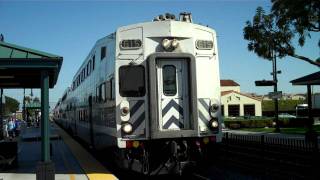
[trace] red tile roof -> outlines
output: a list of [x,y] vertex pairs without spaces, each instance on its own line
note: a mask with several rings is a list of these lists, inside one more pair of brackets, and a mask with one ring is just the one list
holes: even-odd
[[250,96],[246,94],[241,93],[236,91],[231,90],[229,91],[223,91],[221,92],[221,96],[223,96],[231,93],[235,93],[240,95],[245,96],[249,98],[254,99],[259,101],[263,100],[261,98]]
[[220,85],[223,86],[241,86],[239,84],[232,80],[220,80]]

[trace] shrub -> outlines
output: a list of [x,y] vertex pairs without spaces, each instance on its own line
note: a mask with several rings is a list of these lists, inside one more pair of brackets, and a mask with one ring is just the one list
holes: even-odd
[[228,127],[231,129],[240,129],[241,128],[240,124],[236,123],[230,123]]
[[[244,119],[238,118],[232,119],[226,118],[224,121],[224,123],[226,127],[231,129],[248,128],[255,128],[272,127],[272,124],[274,120],[273,118],[255,119]],[[283,119],[279,119],[280,127],[304,127],[307,121],[307,119],[305,118],[281,118]]]

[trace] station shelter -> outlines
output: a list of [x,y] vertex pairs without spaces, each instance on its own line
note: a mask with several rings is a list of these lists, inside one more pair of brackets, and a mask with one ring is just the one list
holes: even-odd
[[[3,38],[0,41],[0,80],[1,98],[2,96],[3,89],[12,89],[35,88],[41,89],[41,139],[41,162],[39,162],[37,169],[37,179],[54,179],[54,166],[50,160],[50,140],[49,103],[49,88],[53,88],[57,81],[60,70],[62,65],[63,57],[56,55],[32,49],[28,48],[5,42],[4,43]],[[3,122],[2,119],[3,115],[0,113],[0,126]]]
[[[290,81],[292,84],[293,85],[302,85],[307,86],[307,95],[308,113],[308,123],[307,121],[308,132],[306,132],[310,134],[310,136],[317,136],[315,132],[313,131],[314,117],[315,115],[319,116],[319,109],[317,109],[312,105],[316,103],[312,103],[312,86],[316,86],[320,85],[320,71],[319,71]],[[306,135],[308,135],[307,133]]]

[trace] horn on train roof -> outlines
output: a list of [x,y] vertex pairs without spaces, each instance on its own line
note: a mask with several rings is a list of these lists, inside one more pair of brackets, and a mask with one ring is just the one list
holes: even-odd
[[191,13],[187,12],[183,12],[181,13],[180,14],[179,21],[180,19],[180,21],[192,23],[192,17]]
[[176,20],[176,18],[174,14],[166,13],[164,15],[160,15],[155,17],[153,20],[154,21],[159,21],[172,20]]

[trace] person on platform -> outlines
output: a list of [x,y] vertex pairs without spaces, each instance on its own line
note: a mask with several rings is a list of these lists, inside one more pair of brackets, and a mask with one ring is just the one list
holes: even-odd
[[7,127],[8,131],[8,134],[10,139],[14,137],[14,134],[15,124],[12,118],[11,118],[8,123]]
[[8,127],[7,120],[4,121],[3,130],[3,134],[4,138],[8,138],[9,137],[8,132]]
[[13,122],[15,123],[15,127],[14,130],[15,136],[19,136],[21,128],[19,127],[21,127],[20,124],[20,120],[17,119]]

